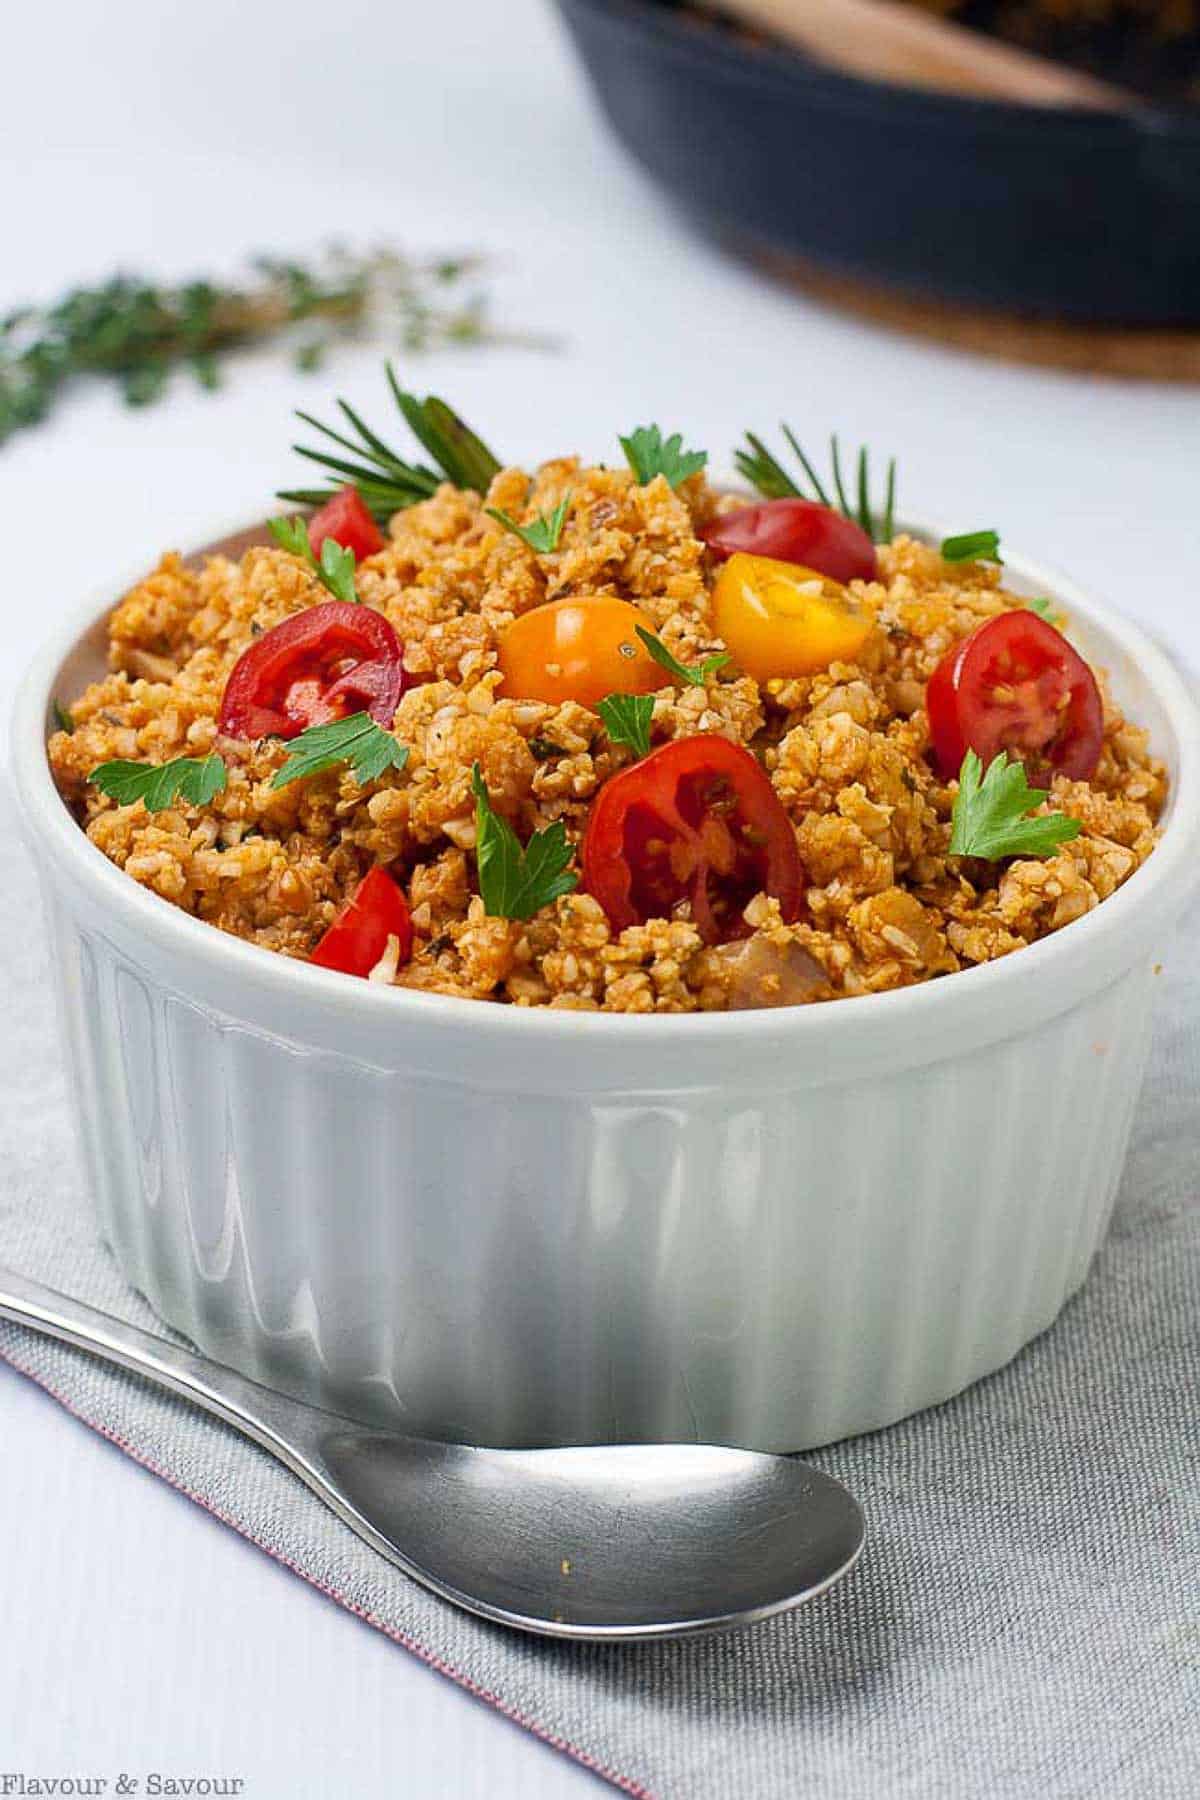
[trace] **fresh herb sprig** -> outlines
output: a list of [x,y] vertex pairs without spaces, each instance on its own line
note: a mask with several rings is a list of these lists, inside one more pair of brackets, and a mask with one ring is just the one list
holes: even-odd
[[1081,821],[1058,813],[1029,815],[1049,797],[1047,791],[1029,788],[1023,764],[1002,751],[989,764],[985,774],[979,756],[969,749],[964,757],[959,776],[959,790],[953,808],[953,828],[947,853],[995,861],[1009,857],[1046,858],[1080,834]]
[[858,449],[852,481],[853,497],[848,493],[837,435],[830,437],[831,491],[825,486],[791,428],[785,423],[780,429],[799,464],[807,485],[795,479],[756,433],[746,431],[746,448],[739,448],[734,455],[736,468],[764,498],[812,498],[856,523],[876,542],[889,542],[895,534],[896,459],[888,461],[883,504],[876,509],[871,492],[870,454],[865,446]]
[[300,518],[277,517],[268,521],[269,530],[280,547],[302,558],[330,593],[344,603],[359,604],[355,581],[356,560],[354,551],[328,536],[323,541],[319,559],[313,551],[306,521]]
[[227,769],[222,757],[214,752],[202,758],[180,757],[158,765],[119,759],[104,763],[91,772],[89,780],[120,805],[129,805],[140,799],[148,812],[155,813],[170,807],[180,798],[195,806],[206,805],[227,786]]
[[998,533],[990,528],[948,537],[941,542],[940,552],[944,560],[951,563],[985,560],[1001,563],[1000,540]]
[[297,780],[313,776],[341,764],[347,764],[359,787],[377,778],[390,768],[401,770],[406,766],[410,753],[409,748],[380,726],[366,713],[360,712],[342,719],[309,728],[291,742],[288,758],[273,777],[271,787],[278,789]]
[[628,463],[640,485],[646,485],[658,475],[663,475],[673,489],[677,488],[684,480],[703,469],[708,460],[706,451],[684,451],[682,434],[676,433],[664,439],[658,424],[652,424],[634,429],[630,435],[619,438]]
[[347,482],[355,486],[374,517],[382,522],[395,513],[433,495],[444,480],[459,488],[485,493],[501,464],[494,453],[446,403],[434,395],[423,400],[401,388],[390,361],[384,366],[392,398],[412,432],[435,466],[402,459],[343,398],[337,402],[351,436],[301,411],[296,416],[346,454],[297,444],[292,448],[331,477],[325,487],[282,490],[277,496],[296,505],[319,506]]
[[487,325],[482,297],[464,289],[481,267],[479,258],[413,259],[387,248],[362,256],[334,250],[308,262],[265,255],[256,259],[246,281],[201,278],[178,285],[164,285],[144,277],[121,275],[98,285],[71,289],[49,305],[20,307],[0,320],[0,443],[46,417],[75,381],[93,376],[115,380],[130,406],[146,405],[161,397],[175,368],[187,366],[205,389],[220,385],[222,357],[237,348],[276,339],[290,340],[300,369],[315,369],[327,347],[338,338],[370,332],[415,353],[447,343],[473,343],[503,339]]
[[696,665],[688,666],[679,661],[657,635],[639,625],[635,627],[637,635],[653,659],[675,678],[695,687],[705,687],[710,676],[730,662],[732,658],[728,652],[715,652],[703,658]]
[[650,748],[650,727],[655,701],[653,695],[631,695],[614,693],[601,700],[596,708],[611,743],[629,745],[638,757],[648,755]]
[[550,512],[541,514],[528,525],[521,525],[501,509],[488,507],[483,510],[507,530],[518,537],[536,554],[550,554],[557,550],[573,496],[568,491]]
[[472,788],[476,803],[476,855],[480,893],[488,916],[526,921],[558,897],[574,891],[580,876],[568,867],[574,854],[561,819],[534,833],[523,848],[509,823],[493,811],[478,762],[472,767]]

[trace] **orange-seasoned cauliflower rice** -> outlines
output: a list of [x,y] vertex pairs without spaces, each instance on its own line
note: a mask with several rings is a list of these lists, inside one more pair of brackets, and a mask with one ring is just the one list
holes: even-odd
[[[345,766],[273,789],[289,744],[220,736],[217,711],[233,664],[259,634],[329,597],[301,558],[276,547],[252,547],[238,563],[215,555],[197,570],[172,553],[115,608],[109,627],[109,674],[69,701],[75,730],[53,735],[48,752],[57,783],[94,843],[133,879],[194,916],[269,950],[305,959],[372,865],[384,864],[409,896],[413,953],[393,974],[397,986],[508,1003],[631,1012],[712,1010],[863,995],[923,981],[1020,950],[1102,903],[1152,852],[1166,788],[1165,770],[1105,693],[1103,752],[1090,781],[1054,777],[1048,806],[1082,821],[1081,834],[1044,859],[986,862],[947,854],[956,784],[940,778],[930,757],[924,683],[949,647],[989,617],[1019,605],[990,565],[952,564],[905,535],[878,549],[879,580],[851,583],[850,594],[874,622],[857,658],[804,677],[758,682],[729,662],[695,687],[664,677],[653,701],[653,745],[705,732],[750,748],[766,771],[795,833],[807,888],[794,924],[762,893],[744,909],[746,936],[707,946],[686,910],[614,931],[599,902],[580,886],[523,921],[487,915],[478,891],[471,767],[478,762],[492,807],[522,839],[559,819],[577,846],[598,791],[636,758],[589,707],[504,696],[497,646],[514,619],[559,596],[616,595],[635,602],[676,657],[689,665],[722,646],[712,624],[711,591],[717,566],[697,531],[731,505],[695,474],[678,486],[564,458],[527,473],[504,468],[485,499],[449,486],[391,519],[389,542],[357,568],[359,598],[385,615],[402,643],[407,684],[392,727],[409,761],[360,787]],[[208,805],[118,805],[88,779],[98,765],[116,758],[156,763],[217,751],[226,760],[228,784]],[[558,549],[540,555],[483,511],[486,504],[528,521],[570,492],[570,508]]]

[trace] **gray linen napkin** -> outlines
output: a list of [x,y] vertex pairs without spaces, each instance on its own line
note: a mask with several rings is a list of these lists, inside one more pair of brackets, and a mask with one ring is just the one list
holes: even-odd
[[[803,1611],[740,1634],[637,1649],[558,1646],[510,1634],[447,1607],[377,1558],[267,1455],[188,1406],[75,1352],[0,1321],[0,1354],[97,1429],[306,1579],[449,1676],[633,1795],[673,1796],[836,1796],[838,1800],[1083,1800],[1193,1800],[1200,1791],[1200,1313],[1200,915],[1190,921],[1164,971],[1153,1062],[1113,1229],[1086,1288],[1057,1324],[1004,1371],[939,1409],[813,1458],[846,1481],[866,1506],[871,1530],[866,1559],[844,1585]],[[6,1028],[0,1039],[4,1156],[0,1196],[0,1260],[142,1325],[162,1330],[97,1240],[72,1153],[67,1103],[50,1013],[33,880],[3,807],[0,811],[0,943],[6,944]]]

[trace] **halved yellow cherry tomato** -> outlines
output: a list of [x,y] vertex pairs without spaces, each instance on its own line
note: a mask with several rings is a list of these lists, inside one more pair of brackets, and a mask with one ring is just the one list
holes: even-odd
[[722,566],[713,589],[714,629],[742,670],[759,681],[814,673],[837,661],[852,661],[862,648],[873,626],[872,618],[856,606],[843,586],[818,572],[798,564],[738,552]]
[[572,700],[591,707],[612,693],[645,694],[669,684],[669,675],[656,664],[637,635],[637,626],[653,632],[653,622],[633,604],[610,596],[569,597],[541,605],[518,617],[505,633],[499,648],[499,665],[504,677],[500,692],[507,697],[559,703]]

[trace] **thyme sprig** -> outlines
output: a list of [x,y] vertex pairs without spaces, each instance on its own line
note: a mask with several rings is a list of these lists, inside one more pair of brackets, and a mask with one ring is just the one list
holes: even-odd
[[435,466],[403,459],[383,440],[343,398],[336,402],[352,436],[302,411],[296,416],[346,454],[298,444],[292,448],[332,477],[323,488],[281,490],[277,497],[298,505],[319,506],[344,484],[354,484],[371,513],[382,523],[392,514],[431,496],[443,481],[484,494],[502,464],[470,427],[441,399],[432,395],[423,400],[401,387],[390,362],[384,365],[391,394],[404,420]]
[[830,439],[831,491],[825,486],[791,428],[784,423],[780,429],[800,465],[807,487],[792,476],[760,437],[748,430],[745,435],[747,448],[738,448],[733,455],[737,469],[766,499],[789,497],[814,499],[858,524],[876,542],[889,542],[895,533],[896,458],[888,461],[883,502],[877,509],[871,492],[870,453],[866,446],[860,447],[855,459],[851,498],[843,468],[839,441],[836,433]]
[[220,385],[222,357],[240,347],[281,338],[291,344],[298,368],[313,369],[334,340],[369,332],[416,352],[447,344],[506,340],[488,325],[482,296],[462,290],[482,266],[475,256],[417,260],[386,247],[360,256],[334,249],[307,261],[264,255],[254,260],[247,280],[232,283],[209,277],[172,285],[133,275],[118,275],[98,285],[75,287],[47,306],[21,306],[0,319],[0,442],[44,419],[76,380],[92,376],[115,380],[130,406],[145,406],[161,397],[175,368],[187,366],[205,389]]

